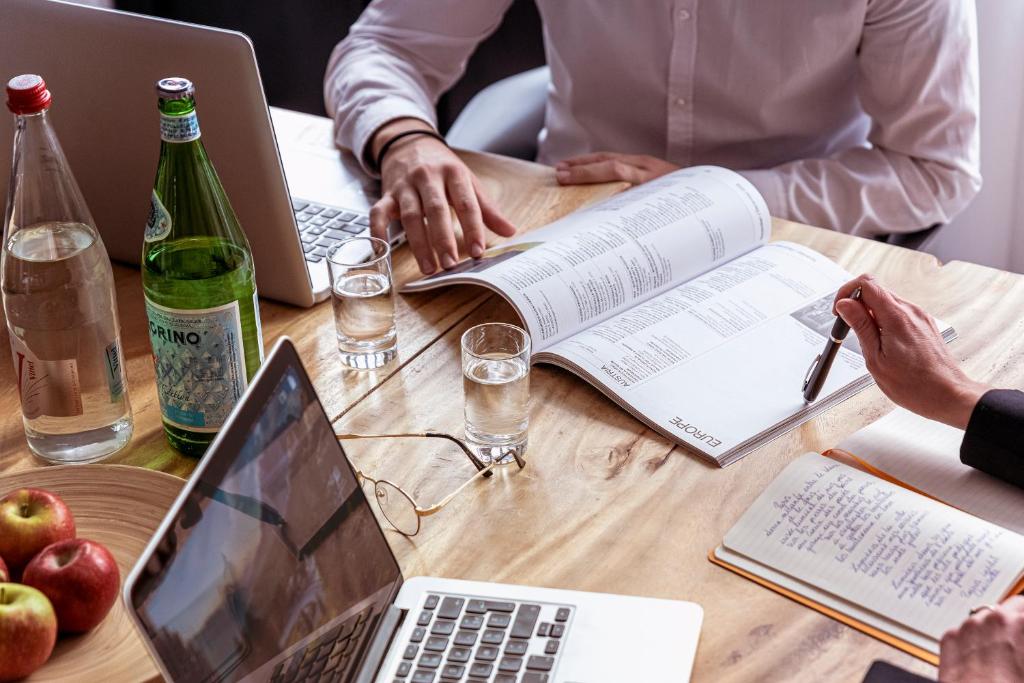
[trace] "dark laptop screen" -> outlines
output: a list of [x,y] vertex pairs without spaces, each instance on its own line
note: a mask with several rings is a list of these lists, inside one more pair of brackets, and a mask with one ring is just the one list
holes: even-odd
[[245,398],[220,442],[205,456],[208,460],[189,496],[133,587],[132,598],[138,615],[171,675],[178,681],[238,681],[327,624],[361,614],[370,618],[354,647],[362,650],[379,616],[393,598],[401,582],[400,570],[290,343],[283,342],[268,360],[268,366]]

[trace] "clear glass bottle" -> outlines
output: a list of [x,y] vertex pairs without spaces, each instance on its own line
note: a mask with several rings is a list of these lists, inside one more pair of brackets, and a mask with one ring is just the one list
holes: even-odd
[[5,311],[28,444],[32,452],[53,463],[80,463],[98,460],[120,449],[130,440],[133,424],[126,383],[112,270],[105,248],[47,116],[51,98],[43,79],[34,74],[12,78],[7,87],[8,107],[16,116],[13,164],[6,207],[0,273]]
[[149,218],[145,230],[142,263],[142,279],[165,433],[170,444],[183,454],[197,457],[203,454],[264,360],[256,285],[251,249],[200,138],[193,84],[184,78],[164,78],[157,83],[161,147]]

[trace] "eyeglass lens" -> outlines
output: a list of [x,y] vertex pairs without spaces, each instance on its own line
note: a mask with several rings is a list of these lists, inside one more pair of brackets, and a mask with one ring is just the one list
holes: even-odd
[[375,483],[374,494],[382,513],[389,523],[398,531],[407,536],[412,536],[419,532],[420,524],[420,519],[416,512],[415,503],[402,491],[391,483],[384,481]]

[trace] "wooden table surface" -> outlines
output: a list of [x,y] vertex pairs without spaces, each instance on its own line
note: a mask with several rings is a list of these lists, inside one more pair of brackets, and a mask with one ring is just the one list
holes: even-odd
[[[932,676],[935,668],[711,564],[706,556],[757,495],[786,464],[806,451],[823,451],[893,407],[876,388],[869,389],[725,469],[715,468],[646,428],[583,381],[560,369],[543,365],[532,368],[530,444],[526,470],[507,470],[472,487],[442,512],[425,520],[422,532],[411,540],[392,532],[387,535],[407,577],[421,574],[689,600],[703,605],[705,619],[693,677],[695,681],[810,680],[858,681],[874,659],[884,659]],[[489,320],[516,322],[515,313],[499,298],[473,286],[400,297],[398,315],[399,359],[382,372],[345,371],[338,360],[330,304],[304,310],[261,300],[264,337],[268,350],[280,335],[292,337],[338,430],[372,432],[433,427],[461,434],[463,425],[459,337],[467,327]],[[894,290],[955,326],[961,337],[951,348],[974,376],[1005,386],[1024,387],[1024,277],[958,261],[942,266],[933,256],[776,219],[773,238],[797,241],[822,252],[854,274],[869,271]],[[162,433],[138,270],[114,266],[135,431],[131,444],[109,460],[188,476],[196,462],[171,450]],[[559,188],[550,169],[521,161],[468,153],[463,155],[508,217],[523,230],[541,226],[579,207],[620,191],[624,184]],[[467,463],[419,460],[366,443],[349,442],[348,453],[362,470],[405,484],[425,500],[436,499],[473,473]],[[40,466],[25,444],[12,364],[4,360],[0,372],[0,492],[4,474]],[[394,256],[396,279],[401,283],[418,275],[411,255],[402,247]]]

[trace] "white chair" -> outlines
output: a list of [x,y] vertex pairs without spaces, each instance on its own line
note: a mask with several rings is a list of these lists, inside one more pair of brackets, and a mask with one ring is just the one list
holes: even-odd
[[944,261],[963,260],[1024,273],[1024,190],[1024,43],[1020,39],[1020,30],[1024,25],[1024,3],[1019,0],[978,0],[978,19],[981,119],[981,159],[983,186],[975,200],[924,249]]
[[550,75],[548,67],[539,67],[500,80],[477,93],[460,113],[445,136],[450,146],[471,150],[488,152],[532,160],[536,156],[538,136],[543,127]]

